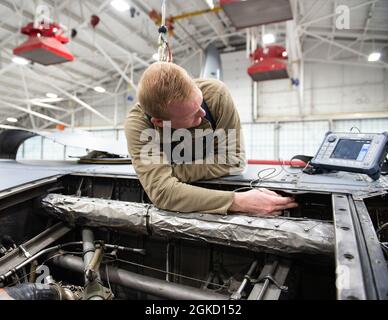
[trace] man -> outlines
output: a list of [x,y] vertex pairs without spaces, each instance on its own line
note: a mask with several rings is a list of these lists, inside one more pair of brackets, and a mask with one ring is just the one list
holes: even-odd
[[[223,214],[230,212],[237,212],[252,215],[277,215],[282,210],[298,206],[291,197],[283,197],[267,189],[253,190],[245,192],[236,192],[211,190],[187,184],[199,180],[210,179],[241,172],[245,165],[243,147],[239,140],[241,127],[238,114],[227,88],[222,82],[215,80],[192,80],[184,69],[172,63],[158,62],[147,67],[140,80],[137,93],[138,103],[130,110],[125,123],[125,132],[134,168],[143,187],[152,202],[161,209],[180,212],[197,212]],[[191,143],[196,145],[195,154],[205,155],[201,162],[193,156],[193,161],[174,161],[174,156],[180,159],[181,153],[173,151],[177,147],[171,139],[167,143],[163,138],[170,135],[173,130],[185,130],[196,137]],[[202,142],[198,144],[196,133],[201,129],[223,130],[226,134],[221,138],[214,138],[214,150],[210,150],[210,157],[205,142],[201,151]],[[218,156],[221,152],[220,143],[235,141],[235,147],[221,162]],[[145,156],[152,152],[151,161]],[[201,141],[206,141],[207,137],[204,133]],[[205,162],[206,158],[211,158],[214,162]],[[234,137],[229,132],[235,133]]]

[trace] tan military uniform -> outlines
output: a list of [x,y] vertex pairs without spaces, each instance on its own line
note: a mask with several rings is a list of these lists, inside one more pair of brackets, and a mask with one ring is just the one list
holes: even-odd
[[[205,180],[230,175],[232,171],[241,172],[245,166],[245,157],[243,143],[243,139],[240,135],[241,128],[240,119],[227,87],[222,82],[215,80],[196,80],[196,83],[203,93],[203,97],[216,123],[216,129],[223,128],[224,130],[237,129],[236,155],[238,162],[222,164],[217,163],[211,164],[199,164],[195,163],[189,164],[170,164],[166,163],[154,164],[146,164],[141,161],[141,150],[147,142],[141,141],[140,136],[145,129],[154,128],[149,119],[138,104],[134,105],[129,112],[125,124],[125,132],[128,145],[128,151],[132,158],[133,166],[144,189],[151,200],[156,206],[162,209],[181,212],[196,212],[226,214],[233,201],[233,192],[205,189],[187,184],[199,180]],[[193,133],[195,129],[212,129],[211,124],[205,118],[198,127],[190,129]],[[155,128],[161,134],[163,128]]]

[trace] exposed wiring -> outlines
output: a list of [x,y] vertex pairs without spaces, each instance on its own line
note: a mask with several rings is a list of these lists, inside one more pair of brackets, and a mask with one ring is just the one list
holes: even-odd
[[379,227],[376,231],[376,234],[379,235],[380,235],[381,232],[388,227],[388,222],[386,223],[385,223]]
[[111,292],[112,292],[112,290],[109,277],[108,267],[108,263],[106,263],[105,266],[105,272],[107,280],[108,285]]
[[175,276],[202,283],[206,283],[222,288],[227,288],[227,286],[226,285],[222,285],[209,282],[195,278],[190,277],[179,274],[172,272],[168,272],[164,270],[152,267],[147,266],[145,265],[132,262],[120,259],[117,258],[107,263],[120,262],[131,265],[155,271],[165,274],[169,274],[170,275]]
[[287,172],[287,173],[295,175],[295,174],[304,172],[304,170],[308,168],[310,164],[310,161],[307,161],[305,166],[303,168],[297,167],[292,165],[292,161],[296,159],[294,157],[290,160],[291,162],[290,167],[294,169],[300,169],[300,172],[292,172],[285,169],[285,160],[280,160],[279,158],[279,161],[282,161],[281,166],[283,171]]
[[[186,276],[176,273],[171,272],[167,272],[164,270],[128,261],[114,257],[110,256],[109,253],[105,253],[103,257],[109,258],[105,261],[101,262],[107,266],[107,265],[115,262],[121,262],[127,264],[136,266],[155,271],[170,275],[195,281],[202,283],[206,283],[207,281],[202,280],[195,278]],[[45,260],[43,262],[41,265],[45,265],[49,261],[56,257],[65,255],[69,254],[76,255],[83,255],[83,252],[64,251],[57,254],[51,256]],[[226,288],[228,286],[209,282],[208,284],[222,288]],[[106,268],[107,281],[108,285],[111,291],[111,286],[110,282],[109,275]],[[21,278],[19,278],[20,280],[28,276],[34,272],[30,272]],[[7,287],[17,284],[16,282],[7,285]]]
[[[41,256],[50,252],[63,249],[65,247],[77,245],[82,245],[83,241],[78,241],[76,242],[70,242],[58,245],[44,249],[38,252],[9,271],[1,276],[2,280],[4,280],[7,278],[15,275],[19,277],[18,273],[22,268],[36,260]],[[104,244],[105,248],[110,248],[118,250],[132,252],[141,254],[145,254],[145,250],[143,249],[134,249],[121,246],[112,245],[108,244]],[[95,241],[95,243],[101,243],[101,241]],[[30,275],[29,273],[27,276]],[[21,277],[24,278],[25,276]]]
[[388,244],[385,242],[381,242],[380,244],[386,256],[388,256]]
[[353,129],[355,129],[359,132],[357,133],[361,133],[361,131],[358,127],[354,126],[352,127],[351,127],[349,131],[352,132],[353,132]]
[[[44,265],[50,260],[56,257],[68,254],[77,255],[83,255],[83,252],[77,252],[67,251],[63,251],[63,252],[56,254],[52,256],[51,256],[42,263],[39,265]],[[20,283],[20,280],[26,278],[30,275],[36,272],[36,270],[33,271],[28,273],[23,276],[24,277],[18,278],[18,281],[16,281],[7,285],[6,287],[10,287],[19,283]]]
[[[280,170],[274,167],[268,167],[260,170],[257,174],[258,178],[254,179],[249,182],[249,187],[247,186],[238,188],[233,190],[235,192],[247,191],[255,189],[260,190],[260,188],[265,188],[261,186],[261,184],[266,181],[281,183],[285,181],[273,180],[273,179],[278,176],[283,172],[286,172],[290,174],[295,175],[299,173],[301,173],[309,166],[310,162],[306,163],[305,167],[301,168],[297,167],[301,170],[297,172],[292,172],[285,169],[285,160],[278,160],[281,162],[280,166]],[[267,173],[265,172],[269,171],[267,174],[263,175],[263,173]],[[296,169],[296,167],[291,167],[295,169]]]

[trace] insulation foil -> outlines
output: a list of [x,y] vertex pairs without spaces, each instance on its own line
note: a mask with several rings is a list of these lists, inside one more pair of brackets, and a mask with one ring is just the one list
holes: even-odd
[[53,215],[69,224],[94,227],[104,227],[123,230],[133,233],[147,235],[155,235],[161,237],[201,241],[259,252],[268,252],[278,254],[292,254],[301,253],[330,255],[334,253],[334,227],[331,222],[296,218],[274,217],[255,217],[235,214],[226,216],[197,213],[179,213],[160,210],[152,205],[129,202],[52,194],[50,194],[42,200],[41,205],[48,214]]

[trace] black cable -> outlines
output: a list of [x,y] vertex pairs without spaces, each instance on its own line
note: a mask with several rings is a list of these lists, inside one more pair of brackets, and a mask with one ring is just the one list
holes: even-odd
[[388,222],[386,223],[385,223],[379,227],[376,231],[376,234],[379,235],[387,226],[388,228]]
[[361,131],[358,127],[354,126],[352,127],[351,127],[349,131],[351,132],[354,130],[352,129],[357,129],[359,134],[360,132],[361,134]]

